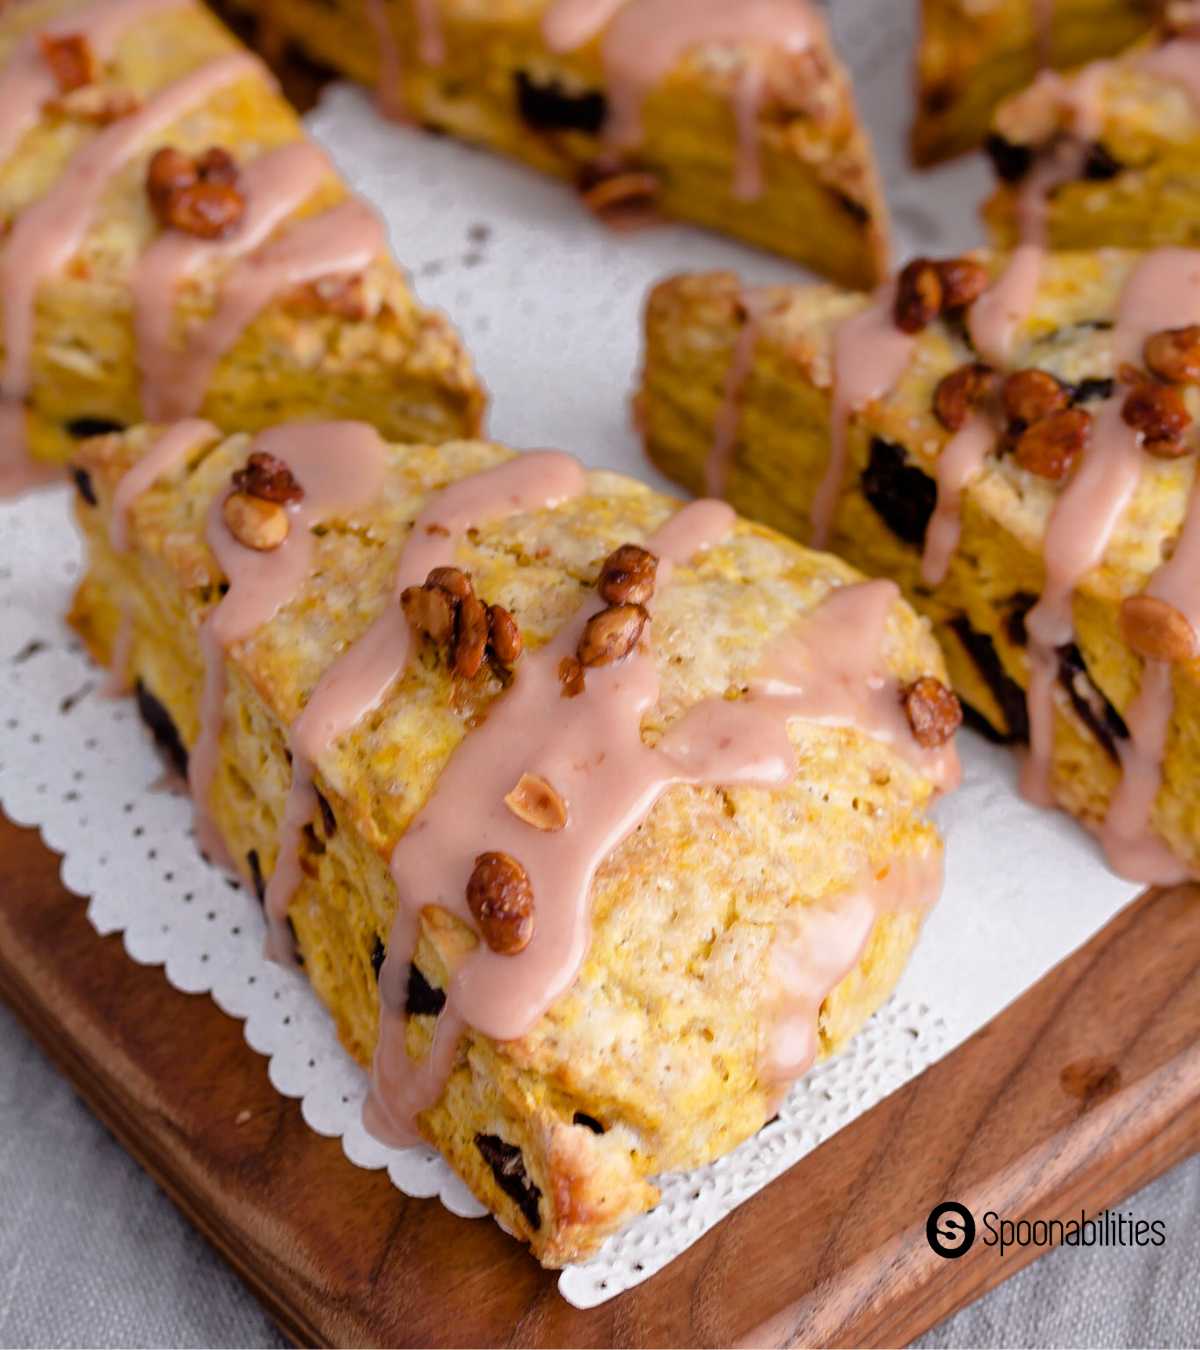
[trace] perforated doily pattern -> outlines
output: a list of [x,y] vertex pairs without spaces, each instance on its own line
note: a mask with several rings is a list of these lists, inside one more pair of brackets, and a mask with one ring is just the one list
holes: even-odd
[[[100,933],[120,932],[135,961],[162,966],[172,986],[210,993],[226,1012],[244,1021],[247,1043],[270,1060],[271,1082],[300,1105],[314,1131],[341,1139],[347,1158],[362,1167],[387,1169],[394,1184],[409,1196],[433,1197],[464,1217],[485,1211],[430,1150],[389,1151],[365,1135],[359,1119],[366,1079],[340,1048],[329,1020],[303,979],[261,960],[262,920],[256,901],[205,864],[193,848],[188,802],[161,789],[162,769],[129,701],[100,697],[101,678],[61,622],[80,561],[65,490],[0,507],[0,803],[15,821],[40,827],[48,844],[63,855],[63,881],[88,901],[89,918]],[[360,91],[337,87],[309,122],[354,186],[379,206],[424,299],[446,307],[463,333],[493,396],[492,434],[517,446],[554,445],[654,481],[630,429],[627,400],[638,362],[640,309],[645,289],[667,271],[731,267],[758,282],[797,279],[797,268],[698,231],[669,227],[632,237],[611,235],[585,216],[567,189],[479,151],[383,123]],[[693,1173],[664,1179],[662,1204],[611,1240],[595,1260],[562,1273],[561,1292],[580,1307],[602,1302],[661,1268],[742,1201],[971,1032],[1111,916],[1134,889],[1112,880],[1070,824],[1015,801],[1009,760],[989,747],[968,743],[966,785],[941,810],[951,847],[947,889],[898,994],[844,1054],[797,1085],[778,1120],[725,1159]],[[859,76],[859,96],[878,140],[904,251],[954,249],[974,241],[973,209],[986,175],[970,161],[917,180],[903,168],[903,108],[907,108],[910,5],[834,5],[832,18]],[[1024,842],[997,867],[995,841],[1005,833]],[[936,220],[927,207],[933,191],[940,205]]]

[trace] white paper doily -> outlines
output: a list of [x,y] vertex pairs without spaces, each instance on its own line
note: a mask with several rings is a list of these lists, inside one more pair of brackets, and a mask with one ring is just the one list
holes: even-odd
[[[224,1010],[244,1021],[247,1043],[270,1059],[270,1079],[281,1093],[300,1099],[304,1118],[318,1133],[341,1138],[347,1158],[362,1167],[386,1167],[395,1186],[411,1196],[438,1196],[455,1214],[480,1215],[482,1208],[436,1155],[427,1150],[389,1151],[364,1134],[359,1117],[365,1077],[340,1049],[328,1018],[303,979],[261,960],[262,920],[257,902],[201,861],[190,839],[188,802],[155,788],[163,771],[129,701],[100,698],[101,678],[61,623],[80,560],[64,489],[0,509],[0,805],[18,823],[39,826],[48,844],[62,854],[65,884],[89,900],[89,918],[100,933],[120,932],[134,960],[164,966],[169,983],[187,992],[210,992]],[[616,238],[585,216],[569,190],[481,152],[384,123],[360,91],[336,87],[309,121],[351,182],[379,206],[425,301],[446,307],[460,328],[493,395],[491,434],[516,446],[553,445],[656,482],[629,429],[628,396],[636,380],[641,296],[657,276],[682,269],[737,268],[758,282],[799,278],[798,268],[699,232],[675,227]],[[712,1166],[663,1180],[663,1203],[613,1238],[594,1261],[563,1271],[559,1289],[576,1306],[593,1306],[650,1276],[798,1158],[957,1044],[1106,922],[1136,890],[1106,872],[1089,840],[1066,820],[1028,808],[1015,795],[1010,757],[969,737],[963,746],[967,782],[939,811],[949,842],[947,889],[896,996],[845,1053],[798,1084],[777,1122]],[[912,6],[840,1],[832,19],[859,78],[860,98],[880,146],[903,253],[915,247],[948,252],[977,241],[973,212],[987,175],[971,161],[917,179],[902,166]],[[996,840],[1014,840],[998,868]]]

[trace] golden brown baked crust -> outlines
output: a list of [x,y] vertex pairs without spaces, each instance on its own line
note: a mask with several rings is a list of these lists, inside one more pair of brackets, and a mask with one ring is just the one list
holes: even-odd
[[[832,548],[867,573],[895,578],[916,608],[932,619],[957,691],[987,732],[1009,742],[1026,741],[1029,668],[1025,617],[1044,587],[1046,526],[1065,486],[1023,468],[1011,439],[986,458],[963,496],[960,541],[940,585],[922,577],[922,556],[937,495],[934,479],[952,433],[934,413],[935,393],[944,376],[979,358],[966,343],[960,320],[937,320],[918,337],[910,364],[891,392],[850,416],[848,462],[833,522]],[[1122,601],[1141,592],[1180,536],[1195,476],[1195,454],[1147,460],[1098,566],[1087,571],[1073,591],[1074,642],[1062,648],[1054,701],[1052,784],[1058,803],[1096,827],[1107,817],[1128,743],[1128,719],[1144,666],[1121,629]],[[771,287],[755,292],[759,325],[729,467],[728,498],[741,512],[807,540],[814,497],[829,461],[833,333],[867,302],[827,287]],[[745,293],[735,275],[719,273],[671,278],[652,293],[647,312],[647,347],[639,413],[648,453],[665,474],[692,489],[701,490],[738,335],[746,321]],[[1119,296],[1142,256],[1112,251],[1047,255],[1033,306],[1017,333],[1011,366],[1050,372],[1078,411],[1095,412],[1113,388],[1113,320]],[[1174,708],[1150,823],[1188,870],[1200,869],[1200,799],[1196,779],[1200,665],[1195,659],[1171,665]],[[1200,410],[1195,386],[1181,392],[1193,416]],[[1005,260],[979,255],[995,278]]]
[[[761,1078],[759,1045],[770,1020],[766,966],[778,925],[848,886],[867,856],[877,868],[936,858],[941,844],[924,814],[934,784],[895,748],[855,728],[795,720],[789,728],[800,770],[789,788],[672,788],[601,866],[592,889],[592,940],[576,982],[523,1037],[500,1043],[469,1029],[440,1103],[420,1117],[421,1128],[502,1222],[551,1266],[585,1256],[622,1221],[655,1203],[654,1174],[711,1160],[755,1132],[773,1112],[774,1087]],[[379,1013],[377,976],[397,900],[385,861],[449,759],[501,692],[491,675],[455,683],[439,661],[415,660],[376,711],[318,761],[316,783],[325,806],[305,833],[302,884],[289,909],[308,977],[335,1017],[343,1044],[364,1064],[374,1051]],[[510,457],[496,445],[460,441],[439,447],[390,447],[382,496],[346,519],[326,522],[315,544],[313,575],[275,619],[228,653],[229,684],[211,809],[232,854],[259,888],[272,871],[288,779],[286,731],[335,653],[357,638],[390,598],[392,572],[419,505],[438,487]],[[121,607],[133,615],[129,670],[152,717],[187,747],[196,743],[201,672],[195,628],[216,601],[221,574],[202,534],[207,505],[247,454],[245,435],[202,447],[137,500],[131,513],[131,551],[114,552],[108,531],[116,482],[156,438],[144,429],[91,442],[80,453],[80,517],[90,557],[71,620],[99,660],[111,657]],[[740,523],[724,541],[679,570],[655,603],[655,648],[662,695],[641,726],[653,738],[699,700],[738,688],[769,642],[856,573],[836,559],[808,552],[763,527]],[[576,611],[603,558],[618,544],[643,539],[677,508],[670,500],[615,473],[591,472],[583,496],[552,509],[507,519],[472,532],[457,550],[481,597],[509,608],[534,651]],[[819,1052],[834,1052],[889,993],[918,934],[919,911],[902,909],[880,917],[857,964],[823,1003]],[[426,908],[409,984],[409,1051],[423,1055],[449,973],[474,935],[440,909]],[[940,655],[922,623],[899,601],[889,610],[882,658],[899,683],[942,674]]]
[[[922,26],[917,61],[918,110],[912,137],[913,156],[918,164],[931,164],[978,146],[985,139],[993,110],[1004,97],[1028,84],[1040,68],[1066,69],[1119,51],[1149,27],[1157,7],[1156,0],[922,0]],[[1043,29],[1042,11],[1049,16],[1048,30]]]
[[[132,424],[143,419],[131,289],[138,262],[166,232],[151,211],[146,192],[147,165],[155,149],[168,144],[194,155],[213,145],[232,150],[242,172],[256,159],[305,139],[300,123],[261,67],[220,85],[163,129],[153,131],[114,175],[67,267],[44,276],[37,291],[27,401],[29,449],[36,458],[60,462],[72,453],[75,437],[106,427]],[[330,411],[371,421],[396,439],[435,440],[477,432],[485,399],[457,336],[443,315],[418,306],[396,264],[381,250],[357,280],[358,307],[326,302],[309,287],[287,287],[254,317],[214,370],[201,410],[223,427],[252,427]],[[61,180],[68,162],[116,122],[92,116],[90,99],[126,99],[133,111],[190,73],[240,49],[230,33],[200,5],[183,3],[149,12],[122,30],[91,84],[48,103],[0,166],[0,218],[9,227]],[[41,59],[22,55],[23,43],[94,9],[94,0],[31,0],[0,11],[0,62]],[[189,325],[191,336],[220,306],[221,284],[236,263],[227,257],[207,262],[164,305],[173,315],[172,345],[181,345],[181,325]],[[271,239],[347,199],[347,190],[331,166],[316,187],[274,230]]]
[[[645,136],[629,167],[650,172],[656,208],[794,258],[845,284],[868,288],[887,269],[887,215],[870,145],[855,109],[850,80],[832,47],[821,35],[808,51],[772,57],[768,89],[758,113],[757,143],[765,186],[758,200],[739,200],[734,190],[737,139],[732,108],[740,69],[735,43],[711,43],[686,56],[645,106]],[[599,40],[564,55],[548,51],[540,26],[552,0],[435,0],[430,7],[445,55],[437,65],[419,59],[421,33],[411,5],[388,2],[385,8],[398,53],[390,60],[362,0],[287,0],[233,0],[235,7],[255,11],[269,33],[292,40],[304,53],[368,85],[378,85],[382,75],[396,83],[401,96],[384,95],[421,123],[489,146],[587,188],[594,187],[605,149],[600,137],[607,93]],[[611,196],[615,182],[610,176],[603,191]]]

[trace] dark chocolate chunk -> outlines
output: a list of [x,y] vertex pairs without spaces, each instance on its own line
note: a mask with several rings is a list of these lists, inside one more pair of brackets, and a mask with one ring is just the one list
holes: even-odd
[[1005,620],[1005,630],[1010,642],[1017,646],[1026,646],[1028,639],[1026,624],[1026,617],[1037,601],[1038,597],[1026,592],[1016,592],[1009,600],[1009,611]]
[[386,956],[386,949],[377,934],[373,938],[373,944],[370,959],[375,978],[377,982]]
[[168,758],[172,766],[185,779],[188,771],[188,752],[167,709],[146,687],[142,681],[138,679],[135,690],[137,707],[143,721],[151,732],[158,747]]
[[853,220],[859,224],[866,224],[870,222],[871,216],[870,211],[865,204],[841,191],[833,190],[833,196],[839,207]]
[[989,636],[974,629],[965,616],[959,616],[949,623],[996,702],[1004,719],[1007,741],[1017,743],[1027,743],[1029,736],[1028,713],[1023,689],[1005,670],[992,640]]
[[597,1119],[586,1113],[578,1111],[574,1113],[573,1122],[576,1125],[584,1126],[593,1132],[599,1135],[605,1133],[605,1128]]
[[410,968],[406,997],[406,1014],[410,1016],[437,1016],[445,1005],[446,995],[444,991],[431,985],[414,963]]
[[1081,404],[1108,399],[1112,396],[1115,388],[1115,382],[1112,378],[1094,377],[1088,377],[1074,385],[1072,391],[1072,403]]
[[337,829],[337,822],[329,802],[319,790],[314,789],[318,800],[325,835],[327,839],[333,836]]
[[871,443],[869,465],[862,475],[861,484],[864,497],[897,538],[915,547],[923,547],[927,527],[936,505],[937,489],[934,480],[917,467],[908,463],[902,446],[875,436]]
[[478,1133],[475,1137],[476,1147],[491,1169],[500,1189],[512,1199],[532,1229],[538,1230],[541,1222],[539,1208],[541,1190],[528,1179],[520,1149],[504,1141],[497,1136]]
[[996,174],[1005,183],[1017,183],[1026,177],[1032,166],[1035,152],[1032,147],[1015,143],[996,133],[990,133],[985,139],[983,148],[991,161]]
[[1086,151],[1081,177],[1090,181],[1107,181],[1117,176],[1123,171],[1124,166],[1101,142],[1097,141],[1089,144]]
[[577,131],[594,135],[599,133],[607,117],[607,104],[603,94],[594,91],[579,95],[571,95],[556,81],[538,83],[523,70],[516,73],[516,95],[519,114],[527,126],[536,131]]
[[80,496],[89,506],[95,507],[98,503],[90,473],[82,467],[73,465],[70,469],[71,477]]
[[255,893],[260,903],[264,902],[266,889],[265,881],[262,873],[260,859],[257,850],[251,849],[246,856],[247,862],[250,872]]
[[1059,648],[1059,682],[1068,695],[1075,713],[1113,760],[1120,762],[1116,742],[1128,738],[1129,731],[1121,715],[1093,682],[1087,669],[1082,653],[1076,644],[1070,643]]
[[125,430],[125,424],[119,421],[98,416],[82,416],[66,422],[66,429],[71,438],[82,440],[97,436],[121,432]]

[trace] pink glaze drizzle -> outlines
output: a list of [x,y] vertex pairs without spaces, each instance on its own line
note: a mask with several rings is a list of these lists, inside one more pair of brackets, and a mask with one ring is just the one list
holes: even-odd
[[314,545],[313,526],[341,513],[353,511],[376,496],[384,484],[384,444],[374,428],[353,422],[297,422],[272,428],[255,437],[250,448],[283,459],[305,491],[302,500],[288,506],[291,527],[283,544],[271,552],[258,552],[239,544],[221,518],[225,493],[218,493],[208,513],[206,537],[228,583],[228,590],[200,626],[200,641],[204,663],[199,734],[189,756],[189,784],[196,810],[196,834],[200,847],[216,859],[227,860],[210,813],[209,800],[217,765],[227,682],[225,659],[229,647],[248,638],[294,598],[311,573]]
[[1168,42],[1138,57],[1138,65],[1141,70],[1150,75],[1178,85],[1184,89],[1195,106],[1200,110],[1200,38],[1185,36]]
[[908,912],[924,913],[935,904],[943,885],[943,854],[938,848],[921,858],[907,855],[878,870],[864,865],[860,878],[845,891],[791,915],[779,925],[771,948],[769,978],[776,997],[760,1058],[760,1077],[782,1091],[811,1068],[820,1051],[819,1022],[822,1003],[859,962],[877,922],[885,915]]
[[144,391],[150,396],[146,414],[156,421],[191,415],[200,409],[213,374],[223,356],[236,344],[246,327],[277,295],[291,288],[327,277],[359,274],[385,249],[385,234],[378,216],[366,203],[352,197],[325,212],[295,221],[284,233],[237,263],[223,280],[219,305],[212,316],[189,333],[183,350],[176,355],[164,351],[155,383]]
[[243,167],[238,182],[246,202],[245,214],[236,229],[224,239],[207,240],[176,230],[164,230],[147,249],[135,268],[132,283],[135,337],[142,379],[141,394],[144,415],[157,421],[175,400],[169,390],[189,363],[187,347],[177,352],[171,348],[173,307],[180,286],[210,263],[236,260],[260,246],[284,220],[303,204],[333,173],[326,155],[311,141],[296,141],[266,152]]
[[110,545],[119,554],[129,549],[129,517],[132,504],[161,477],[173,471],[206,442],[217,439],[221,433],[210,423],[196,419],[179,422],[161,434],[150,449],[123,474],[115,490],[109,530]]
[[869,305],[838,324],[833,343],[833,391],[830,434],[830,458],[814,498],[811,514],[813,546],[823,549],[828,543],[847,465],[849,423],[852,416],[868,404],[885,396],[894,388],[910,363],[916,338],[896,327],[893,315],[895,282],[883,286]]
[[292,943],[287,927],[287,910],[300,881],[300,846],[302,830],[317,809],[312,772],[316,760],[379,704],[389,688],[408,666],[412,632],[397,600],[405,588],[423,583],[432,568],[454,564],[458,543],[467,531],[506,517],[552,508],[586,491],[586,474],[576,459],[556,451],[530,452],[455,482],[435,494],[420,513],[398,561],[391,600],[366,633],[325,672],[291,730],[293,774],[276,866],[268,883],[265,906],[269,924],[267,954],[282,963],[291,959]]
[[745,392],[761,327],[761,310],[765,300],[756,291],[744,289],[739,299],[745,318],[734,344],[731,362],[727,374],[721,403],[714,426],[713,438],[706,464],[705,489],[710,497],[725,498],[743,411]]
[[997,433],[991,419],[977,412],[941,449],[936,468],[937,497],[935,510],[927,528],[921,571],[922,579],[930,585],[939,585],[944,581],[961,536],[962,499],[966,488],[978,478],[989,455],[997,444]]
[[[500,1041],[522,1036],[574,980],[590,942],[590,886],[599,864],[644,820],[663,793],[678,784],[784,786],[795,776],[796,756],[786,727],[793,716],[854,727],[894,741],[899,751],[925,761],[939,781],[952,782],[957,764],[952,749],[931,755],[916,748],[901,712],[895,684],[883,674],[880,649],[884,622],[899,593],[891,582],[874,582],[837,590],[772,652],[743,700],[710,699],[693,707],[652,747],[642,741],[641,722],[659,698],[659,679],[650,639],[613,668],[588,670],[586,691],[574,700],[561,697],[558,663],[574,651],[586,620],[603,605],[591,601],[542,649],[524,659],[516,681],[445,766],[432,794],[396,847],[390,864],[399,902],[381,980],[381,1028],[365,1122],[372,1134],[396,1146],[417,1141],[416,1117],[438,1099],[453,1063],[457,1038],[466,1025]],[[471,925],[464,892],[477,852],[507,851],[525,866],[538,904],[535,937],[520,955],[504,957],[480,944],[452,974],[434,1056],[414,1066],[405,1048],[405,992],[422,907],[435,904]],[[646,543],[660,559],[658,594],[671,583],[673,569],[725,537],[736,519],[724,504],[708,501],[685,507]],[[569,804],[569,824],[556,834],[533,830],[505,808],[503,796],[525,772],[537,773],[553,785]]]
[[592,39],[607,24],[601,43],[609,111],[604,137],[615,151],[637,150],[643,139],[642,114],[645,100],[687,53],[710,42],[745,46],[745,65],[733,98],[739,138],[733,191],[738,198],[749,201],[761,195],[763,186],[758,143],[758,122],[765,86],[765,60],[773,51],[802,52],[821,39],[822,21],[805,0],[669,0],[629,0],[623,5],[607,0],[556,0],[543,19],[543,34],[550,49],[559,52],[573,50]]
[[[0,162],[10,156],[24,135],[37,123],[42,105],[58,93],[58,85],[40,50],[37,32],[24,38],[16,44],[0,74]],[[79,34],[85,38],[98,62],[105,63],[113,58],[117,44],[128,29],[138,23],[182,6],[190,0],[97,0],[97,2],[60,16],[39,31],[48,35]]]

